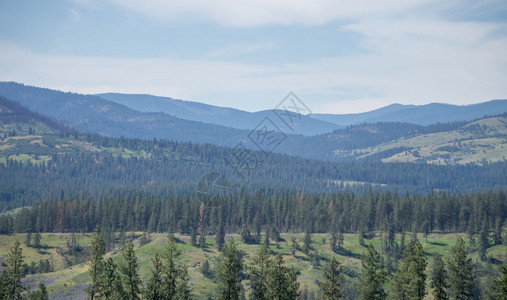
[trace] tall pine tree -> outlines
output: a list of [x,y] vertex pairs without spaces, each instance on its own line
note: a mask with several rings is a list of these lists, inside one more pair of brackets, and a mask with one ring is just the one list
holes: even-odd
[[267,285],[268,289],[268,299],[283,300],[293,300],[299,298],[299,282],[297,282],[297,277],[296,273],[293,268],[289,268],[285,266],[282,254],[278,253],[275,258],[271,265],[268,275],[268,280]]
[[99,227],[97,227],[93,235],[89,251],[89,260],[90,268],[89,270],[91,281],[86,290],[92,300],[94,299],[97,293],[100,289],[100,278],[104,263],[103,258],[105,251],[105,245],[104,238]]
[[220,222],[217,232],[215,236],[215,241],[217,245],[219,251],[221,251],[225,241],[225,234],[224,229],[221,223]]
[[430,279],[431,279],[431,286],[433,289],[433,293],[432,291],[433,297],[437,300],[444,300],[448,299],[447,289],[448,287],[447,270],[446,272],[445,264],[440,254],[435,254],[433,261],[433,266]]
[[165,295],[163,287],[163,269],[162,258],[156,253],[154,258],[152,258],[152,263],[151,276],[147,283],[145,288],[143,292],[145,299],[152,300],[165,299],[164,297]]
[[447,261],[449,281],[449,295],[451,299],[470,299],[473,295],[473,291],[475,287],[475,283],[473,273],[473,265],[471,259],[469,258],[465,243],[461,237],[458,237],[456,243],[451,250],[451,256]]
[[249,284],[252,290],[252,293],[255,299],[261,300],[268,299],[267,283],[269,270],[271,263],[270,251],[268,246],[263,245],[259,247],[259,248],[255,256],[252,258],[253,262],[253,266],[248,268],[248,277],[250,281]]
[[403,253],[402,259],[399,261],[394,279],[393,296],[397,299],[423,299],[426,293],[425,290],[425,284],[426,276],[425,271],[427,264],[426,260],[423,255],[423,249],[420,241],[410,242]]
[[141,281],[138,271],[139,267],[135,253],[133,247],[134,247],[132,242],[129,242],[126,246],[122,254],[123,258],[119,265],[119,271],[122,284],[124,292],[126,299],[130,299],[132,300],[139,299]]
[[507,266],[503,265],[500,269],[500,274],[499,278],[495,279],[493,282],[492,295],[495,300],[503,300],[507,299]]
[[112,258],[108,258],[104,263],[99,279],[99,285],[98,294],[102,296],[106,299],[117,299],[126,298],[121,283],[121,279],[118,273],[118,266],[114,262]]
[[8,257],[7,264],[6,268],[2,272],[0,279],[0,299],[21,299],[21,294],[25,289],[22,284],[21,281],[24,276],[23,266],[24,262],[23,261],[24,257],[22,251],[19,241],[15,241],[9,252]]
[[236,244],[235,244],[234,240],[230,239],[224,245],[222,250],[223,254],[221,259],[216,268],[218,284],[217,289],[218,295],[218,299],[231,300],[239,299],[242,290],[241,277],[243,266],[242,258]]
[[342,272],[341,268],[335,257],[332,258],[328,266],[324,271],[324,278],[322,282],[319,282],[319,286],[321,290],[323,299],[327,299],[331,300],[342,299],[342,286],[341,288]]
[[380,255],[375,249],[372,245],[369,245],[366,253],[362,256],[361,260],[362,270],[362,275],[359,282],[359,288],[361,292],[361,299],[367,300],[374,299],[386,299],[386,292],[383,286],[387,279],[387,275],[384,264]]

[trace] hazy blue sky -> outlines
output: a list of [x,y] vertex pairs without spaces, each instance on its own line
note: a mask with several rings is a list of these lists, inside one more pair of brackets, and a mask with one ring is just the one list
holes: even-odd
[[289,91],[293,91],[315,112],[343,113],[365,111],[392,103],[419,104],[434,102],[465,104],[507,97],[507,1],[429,0],[345,1],[341,0],[283,1],[265,0],[108,0],[47,0],[0,0],[0,80],[21,82],[27,84],[83,93],[116,92],[153,94],[254,111],[273,108]]

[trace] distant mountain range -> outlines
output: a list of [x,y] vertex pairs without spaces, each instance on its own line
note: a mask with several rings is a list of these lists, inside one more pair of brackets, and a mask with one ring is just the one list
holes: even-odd
[[[288,129],[272,110],[252,113],[230,108],[218,107],[199,103],[145,95],[104,94],[98,95],[84,95],[28,86],[12,82],[0,82],[0,95],[38,113],[81,131],[100,134],[105,136],[150,139],[161,139],[233,147],[240,143],[247,148],[260,150],[251,137],[260,135],[252,129],[266,120],[271,121],[278,127],[276,134],[283,140],[269,151],[313,159],[333,161],[367,160],[378,161],[410,161],[453,164],[502,160],[507,154],[506,132],[497,125],[505,122],[504,118],[467,127],[468,123],[487,115],[496,115],[507,112],[507,100],[496,100],[474,105],[462,106],[431,104],[420,106],[410,106],[395,104],[366,113],[345,115],[315,114],[295,120],[294,131]],[[440,141],[430,140],[425,136],[440,133]],[[492,130],[476,130],[478,125],[487,128],[494,123]],[[445,152],[450,147],[459,147],[453,153]],[[465,157],[471,153],[477,153],[471,159]],[[452,144],[460,141],[468,143]]]
[[[117,103],[124,105],[132,109],[143,112],[162,112],[183,119],[230,127],[240,129],[250,130],[256,127],[261,120],[267,117],[271,118],[279,128],[284,128],[285,125],[274,115],[273,110],[266,110],[253,113],[232,108],[214,106],[197,102],[178,100],[166,97],[161,97],[149,95],[107,93],[96,95],[102,98]],[[344,127],[327,121],[316,119],[310,116],[301,115],[301,118],[296,121],[293,129],[287,129],[288,133],[307,135],[315,135],[330,132],[336,129]]]
[[116,137],[121,136],[148,139],[159,138],[180,141],[192,141],[202,143],[209,143],[227,146],[232,146],[247,134],[247,130],[241,130],[200,122],[181,119],[164,113],[146,113],[137,111],[120,104],[103,99],[97,96],[63,92],[42,88],[27,86],[11,82],[0,83],[0,94],[6,98],[22,105],[31,110],[45,115],[72,126],[79,131],[96,133],[107,136]]
[[[495,100],[487,102],[470,105],[461,106],[437,103],[422,105],[410,105],[394,104],[368,112],[352,114],[320,114],[316,113],[309,116],[303,116],[302,120],[298,122],[297,127],[294,133],[308,135],[327,133],[339,128],[362,123],[393,122],[409,123],[419,125],[426,125],[459,121],[469,121],[491,115],[507,112],[507,100]],[[272,115],[272,111],[268,110],[253,113],[231,108],[214,106],[197,102],[178,100],[172,98],[147,95],[108,93],[96,95],[102,98],[121,104],[138,111],[147,112],[163,112],[179,118],[226,126],[241,129],[253,129],[262,118]]]
[[415,124],[420,125],[428,125],[438,123],[445,123],[459,121],[469,121],[505,112],[507,112],[507,100],[494,100],[476,104],[462,106],[438,103],[434,103],[423,105],[408,105],[394,104],[375,110],[363,113],[338,115],[328,114],[313,114],[312,117],[318,119],[330,122],[343,126],[364,123],[391,122],[398,122]]
[[[127,189],[152,192],[162,196],[168,193],[193,192],[197,180],[207,173],[217,172],[227,177],[234,186],[248,188],[260,186],[269,190],[301,189],[307,192],[331,192],[348,189],[359,192],[369,188],[392,189],[429,192],[432,188],[454,191],[480,190],[506,186],[505,162],[496,163],[481,167],[469,163],[477,159],[498,158],[502,153],[507,129],[505,117],[496,117],[480,120],[461,127],[459,134],[451,131],[422,135],[421,131],[434,131],[438,129],[398,123],[367,124],[341,130],[336,136],[314,137],[337,147],[358,147],[350,152],[344,151],[338,154],[352,154],[343,162],[326,162],[276,154],[266,156],[260,151],[251,151],[254,156],[263,159],[258,165],[253,165],[246,175],[249,179],[243,182],[223,157],[234,155],[230,148],[169,141],[103,137],[99,135],[76,132],[0,96],[0,211],[3,205],[11,206],[36,200],[72,194],[76,189],[99,194],[103,189],[123,191]],[[375,147],[360,148],[360,145],[375,144],[398,135],[408,135],[398,140],[399,144],[385,143]],[[391,163],[385,163],[387,153],[392,150],[408,163],[397,163],[396,154],[388,159]],[[446,166],[437,166],[432,160],[436,155],[448,156],[442,161]],[[460,141],[445,145],[444,139],[458,137]],[[313,147],[309,152],[319,149],[318,140],[312,140]],[[410,138],[410,132],[420,134]],[[419,147],[422,142],[429,147]],[[463,154],[468,161],[463,164]],[[416,139],[413,146],[410,139]],[[367,160],[358,156],[368,156]]]

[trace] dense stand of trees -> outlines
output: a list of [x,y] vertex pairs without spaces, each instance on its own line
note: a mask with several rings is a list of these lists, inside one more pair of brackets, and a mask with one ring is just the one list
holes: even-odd
[[[375,187],[384,190],[399,190],[426,193],[433,189],[455,192],[480,191],[507,186],[507,178],[504,174],[507,167],[507,162],[494,163],[483,166],[468,165],[464,166],[441,166],[422,164],[396,163],[383,163],[372,161],[332,163],[293,157],[272,153],[268,156],[258,151],[250,152],[253,161],[249,161],[248,171],[241,172],[244,178],[239,178],[232,167],[224,161],[231,158],[231,148],[175,142],[163,140],[146,140],[123,138],[109,138],[96,135],[65,131],[58,134],[43,135],[42,140],[45,147],[28,144],[18,147],[7,147],[1,151],[6,163],[0,163],[0,211],[33,204],[38,202],[68,197],[81,198],[87,196],[97,198],[106,195],[126,195],[137,192],[149,193],[159,197],[191,194],[200,178],[207,173],[215,172],[225,175],[234,188],[247,188],[254,191],[260,190],[285,191],[300,188],[312,193],[330,193],[346,189],[357,192],[367,190],[371,184],[383,184]],[[44,155],[52,158],[44,163],[20,162],[7,157],[21,153],[36,157]],[[344,181],[364,182],[356,186],[345,185]]]
[[260,232],[269,231],[272,239],[282,232],[332,233],[337,249],[342,245],[343,233],[365,233],[375,231],[385,232],[387,244],[391,246],[394,233],[417,232],[427,234],[436,230],[443,232],[466,232],[471,236],[484,235],[484,241],[474,241],[480,246],[482,242],[486,248],[491,236],[494,243],[500,243],[502,239],[502,230],[507,214],[507,194],[502,191],[492,191],[480,193],[456,194],[441,192],[433,192],[423,196],[419,195],[400,194],[393,192],[374,192],[370,190],[361,194],[345,192],[330,194],[307,194],[303,191],[278,193],[252,193],[239,191],[220,198],[220,205],[211,207],[196,196],[156,198],[146,193],[114,198],[104,197],[96,201],[91,199],[46,201],[28,208],[21,209],[17,214],[0,216],[0,233],[81,232],[91,232],[98,225],[106,232],[136,231],[155,232],[178,232],[189,235],[198,233],[215,234],[223,240],[223,233],[241,233],[245,238],[254,241]]

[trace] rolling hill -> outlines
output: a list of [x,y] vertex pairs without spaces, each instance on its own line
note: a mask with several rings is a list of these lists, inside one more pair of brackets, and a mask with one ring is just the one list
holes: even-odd
[[397,138],[387,142],[368,147],[358,148],[351,150],[335,150],[335,155],[342,158],[351,157],[358,159],[379,159],[384,162],[418,162],[434,164],[467,164],[471,163],[480,164],[507,160],[507,114],[499,116],[482,119],[468,123],[451,130],[429,133],[423,133]]
[[312,114],[313,118],[327,121],[342,126],[364,123],[391,122],[398,122],[415,124],[424,126],[437,123],[444,123],[460,121],[471,121],[476,119],[507,112],[507,100],[493,100],[491,101],[470,105],[464,105],[462,106],[438,103],[434,103],[423,105],[409,105],[393,104],[379,109],[364,113],[336,115],[330,114]]
[[[214,106],[196,102],[178,100],[166,97],[160,97],[149,95],[121,94],[114,93],[97,94],[101,98],[124,105],[132,109],[143,112],[162,112],[176,117],[181,119],[197,121],[239,129],[250,130],[256,127],[259,121],[270,116],[280,129],[286,126],[274,116],[272,110],[259,111],[253,113],[231,108]],[[301,115],[301,119],[296,120],[294,130],[288,131],[292,134],[313,135],[326,133],[342,127],[330,122],[315,119],[310,116]]]
[[[146,110],[154,110],[158,102],[166,102],[165,109],[171,109],[182,118],[176,117],[163,112],[143,112],[132,109],[124,105],[92,95],[83,95],[27,86],[10,82],[0,83],[0,94],[7,98],[36,112],[40,115],[46,115],[84,133],[94,133],[106,136],[147,139],[163,139],[175,141],[231,147],[242,145],[247,149],[260,150],[325,161],[352,161],[359,160],[393,162],[408,162],[448,164],[459,164],[503,161],[506,154],[504,146],[505,138],[505,130],[501,129],[502,119],[498,119],[496,123],[487,119],[434,124],[425,126],[406,122],[387,122],[365,123],[349,126],[327,133],[309,136],[294,134],[278,118],[273,111],[249,113],[227,108],[215,107],[198,103],[141,95],[108,94],[103,97],[122,99],[140,109],[140,100],[146,100]],[[420,116],[441,109],[444,113],[439,115],[441,120],[449,111],[461,111],[461,113],[447,115],[446,119],[468,118],[495,110],[501,113],[506,102],[498,100],[475,105],[458,107],[449,105],[405,106],[395,104],[369,113],[359,114],[362,119],[373,120],[382,119],[386,116],[406,113],[410,116],[407,110]],[[185,119],[182,117],[195,118],[202,116],[213,120],[219,115],[231,122],[244,118],[243,124],[250,122],[257,131],[239,129]],[[278,127],[273,127],[273,136],[279,138],[280,142],[267,150],[257,143],[254,138],[262,138],[262,126],[271,121]],[[297,120],[294,128],[307,127],[309,131],[317,130],[320,124],[309,117]],[[444,137],[435,142],[432,138],[437,136]],[[349,114],[348,122],[354,121]],[[257,118],[258,123],[251,123]],[[461,133],[468,132],[468,136]]]
[[[486,102],[464,106],[436,103],[421,105],[411,105],[393,104],[374,110],[362,113],[350,114],[325,114],[315,113],[308,116],[303,116],[295,131],[296,134],[313,135],[326,133],[347,126],[364,123],[393,122],[407,123],[426,126],[431,124],[461,121],[468,121],[507,112],[507,100],[493,100]],[[198,121],[241,129],[250,129],[255,126],[258,120],[270,115],[271,111],[267,110],[252,113],[232,108],[214,106],[201,103],[174,99],[173,98],[144,95],[109,93],[96,95],[104,99],[112,101],[142,112],[164,112],[182,119]]]
[[122,136],[147,139],[160,138],[178,141],[189,141],[201,143],[211,143],[219,145],[233,146],[246,135],[247,131],[193,121],[184,120],[162,113],[145,113],[133,110],[123,105],[108,101],[96,96],[70,93],[35,87],[27,86],[11,82],[1,82],[0,87],[0,95],[38,113],[45,115],[53,119],[69,125],[79,131],[95,133],[107,136],[118,137]]

